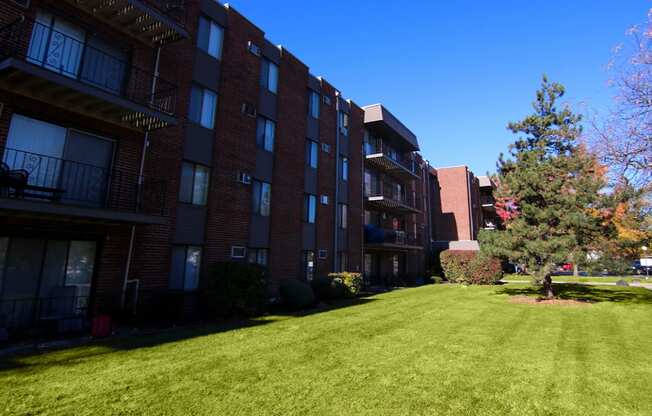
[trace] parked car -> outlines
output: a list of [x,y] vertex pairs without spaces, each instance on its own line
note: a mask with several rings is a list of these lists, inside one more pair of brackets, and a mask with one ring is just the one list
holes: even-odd
[[652,274],[652,267],[648,266],[645,266],[641,265],[641,261],[639,260],[635,260],[632,264],[632,269],[635,274],[643,275],[644,274]]

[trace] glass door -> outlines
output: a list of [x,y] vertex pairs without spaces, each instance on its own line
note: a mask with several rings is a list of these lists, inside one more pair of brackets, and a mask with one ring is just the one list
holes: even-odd
[[28,51],[28,61],[52,71],[73,78],[78,77],[82,56],[84,51],[85,31],[66,21],[54,16],[50,13],[38,10]]
[[61,187],[66,190],[63,201],[95,207],[101,207],[105,205],[111,174],[110,168],[113,156],[113,141],[74,130],[69,130],[66,141],[63,158],[63,169],[61,181]]
[[3,161],[13,170],[26,170],[28,174],[28,183],[32,185],[51,188],[57,187],[61,169],[62,157],[66,139],[66,128],[19,115],[14,113],[11,121]]

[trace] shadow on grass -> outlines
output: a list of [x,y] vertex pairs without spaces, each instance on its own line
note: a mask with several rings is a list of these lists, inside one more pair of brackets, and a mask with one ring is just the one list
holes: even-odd
[[112,337],[59,348],[38,351],[34,349],[13,355],[0,356],[0,374],[5,371],[14,370],[44,369],[55,366],[68,366],[77,364],[85,360],[117,352],[156,347],[167,344],[200,337],[213,335],[239,329],[255,327],[269,324],[278,321],[273,316],[303,317],[352,306],[366,304],[375,300],[366,298],[355,298],[338,300],[322,304],[309,309],[297,311],[290,311],[279,308],[273,308],[270,312],[271,316],[249,319],[233,319],[215,323],[196,324],[169,328],[160,328],[144,331],[138,330],[128,331]]
[[[641,288],[602,286],[592,286],[567,283],[563,284],[555,284],[554,287],[555,296],[560,299],[594,303],[605,302],[611,302],[637,304],[652,304],[652,291]],[[498,289],[494,294],[504,294],[512,296],[522,296],[539,297],[543,296],[542,288],[538,286],[520,287],[515,287],[507,285]]]

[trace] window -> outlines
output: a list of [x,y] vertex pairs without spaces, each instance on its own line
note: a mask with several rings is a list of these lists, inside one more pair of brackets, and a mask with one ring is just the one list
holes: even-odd
[[267,151],[271,152],[273,151],[275,136],[275,122],[260,116],[257,120],[257,145],[261,148]]
[[317,199],[316,195],[306,194],[304,197],[304,221],[307,223],[315,223],[316,219],[316,211]]
[[345,252],[339,252],[339,270],[342,272],[346,272],[348,268],[348,254]]
[[348,135],[349,121],[349,117],[347,113],[341,112],[340,112],[338,117],[340,130],[341,130],[343,134]]
[[267,266],[268,256],[268,249],[260,249],[250,248],[248,251],[248,262],[253,264],[257,264],[263,266]]
[[217,102],[217,94],[210,90],[194,85],[191,87],[191,96],[189,110],[189,116],[190,120],[208,129],[213,129]]
[[347,157],[343,157],[341,160],[341,179],[344,181],[348,181],[348,174],[349,162]]
[[337,220],[339,228],[344,229],[346,229],[348,226],[347,212],[348,208],[346,204],[340,204],[339,203],[337,212],[338,216]]
[[172,254],[172,266],[170,282],[170,288],[176,290],[192,291],[198,288],[202,253],[202,248],[198,246],[174,246]]
[[306,165],[312,168],[318,168],[318,143],[314,141],[307,139],[306,142]]
[[398,277],[398,276],[400,272],[400,262],[399,255],[393,255],[392,260],[392,272],[394,277]]
[[241,259],[245,258],[246,254],[247,251],[245,247],[241,246],[231,246],[231,258],[236,259]]
[[197,47],[216,59],[220,59],[221,57],[223,38],[223,28],[213,21],[203,16],[200,16],[199,23],[197,41]]
[[253,211],[254,215],[266,216],[270,216],[271,192],[271,184],[265,182],[257,181],[253,181]]
[[317,119],[319,118],[320,112],[320,96],[317,92],[310,90],[309,93],[309,108],[308,112],[311,117]]
[[204,166],[187,162],[183,162],[181,176],[181,186],[179,200],[182,202],[197,205],[206,205],[207,201],[209,178],[209,168]]
[[314,279],[315,263],[315,251],[305,251],[303,256],[304,270],[306,280],[310,282]]
[[261,59],[261,75],[260,82],[261,86],[265,88],[269,91],[275,94],[277,93],[278,85],[278,66],[272,62],[267,59]]

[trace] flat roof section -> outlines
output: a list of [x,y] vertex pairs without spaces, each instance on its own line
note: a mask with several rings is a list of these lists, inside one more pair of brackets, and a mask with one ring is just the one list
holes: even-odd
[[399,142],[409,151],[420,151],[416,135],[411,131],[399,120],[381,104],[374,104],[362,107],[364,111],[364,122],[367,127],[375,128],[388,138]]

